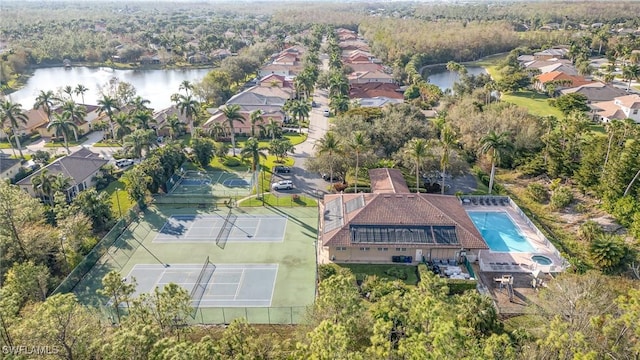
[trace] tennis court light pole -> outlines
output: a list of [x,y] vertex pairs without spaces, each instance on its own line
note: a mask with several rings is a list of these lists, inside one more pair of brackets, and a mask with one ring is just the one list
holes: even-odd
[[122,218],[121,208],[119,198],[119,190],[122,190],[119,188],[117,188],[115,189],[116,195],[117,204],[119,213],[119,218]]

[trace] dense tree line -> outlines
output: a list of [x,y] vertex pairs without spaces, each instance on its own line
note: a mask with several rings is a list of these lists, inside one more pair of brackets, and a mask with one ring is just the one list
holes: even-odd
[[[173,283],[149,293],[134,296],[135,278],[125,285],[116,271],[106,274],[97,293],[112,301],[110,322],[94,309],[80,305],[73,294],[59,294],[42,300],[41,283],[47,279],[47,270],[31,263],[12,267],[0,292],[0,345],[18,351],[20,344],[36,342],[51,349],[46,358],[88,358],[171,359],[181,356],[191,359],[400,359],[451,359],[455,358],[510,359],[550,358],[557,359],[616,357],[633,358],[640,354],[639,332],[640,294],[631,283],[594,274],[587,276],[564,274],[554,281],[554,286],[541,291],[537,310],[528,316],[531,325],[523,328],[515,322],[500,320],[490,298],[473,291],[453,293],[445,281],[423,267],[418,268],[420,280],[417,286],[408,286],[401,282],[369,276],[358,286],[351,271],[334,266],[321,266],[317,301],[310,307],[303,323],[294,327],[254,326],[237,319],[224,329],[215,327],[203,328],[185,326],[191,310],[189,292]],[[119,308],[126,304],[126,314]]]

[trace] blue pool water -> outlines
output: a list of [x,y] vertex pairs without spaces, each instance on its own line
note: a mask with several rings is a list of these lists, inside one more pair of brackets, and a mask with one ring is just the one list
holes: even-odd
[[504,212],[492,212],[470,211],[467,213],[491,250],[499,252],[533,252],[535,251],[531,244],[522,235],[509,216]]

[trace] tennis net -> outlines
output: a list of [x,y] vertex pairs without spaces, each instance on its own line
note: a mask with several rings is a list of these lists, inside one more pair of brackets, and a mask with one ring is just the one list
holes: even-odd
[[216,245],[222,249],[226,246],[226,241],[227,243],[228,238],[238,216],[232,213],[232,210],[230,210],[226,218],[224,223],[219,232],[216,238]]
[[190,294],[192,300],[193,308],[191,316],[195,318],[201,301],[208,284],[216,268],[216,266],[210,262],[209,256],[207,256],[203,267],[198,277]]

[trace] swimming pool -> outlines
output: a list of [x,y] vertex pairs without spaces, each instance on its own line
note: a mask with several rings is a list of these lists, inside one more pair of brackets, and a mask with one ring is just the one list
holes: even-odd
[[468,214],[471,219],[489,247],[492,251],[501,252],[523,252],[528,253],[536,251],[533,247],[521,233],[511,219],[505,212],[495,211],[490,212],[474,211],[469,211]]

